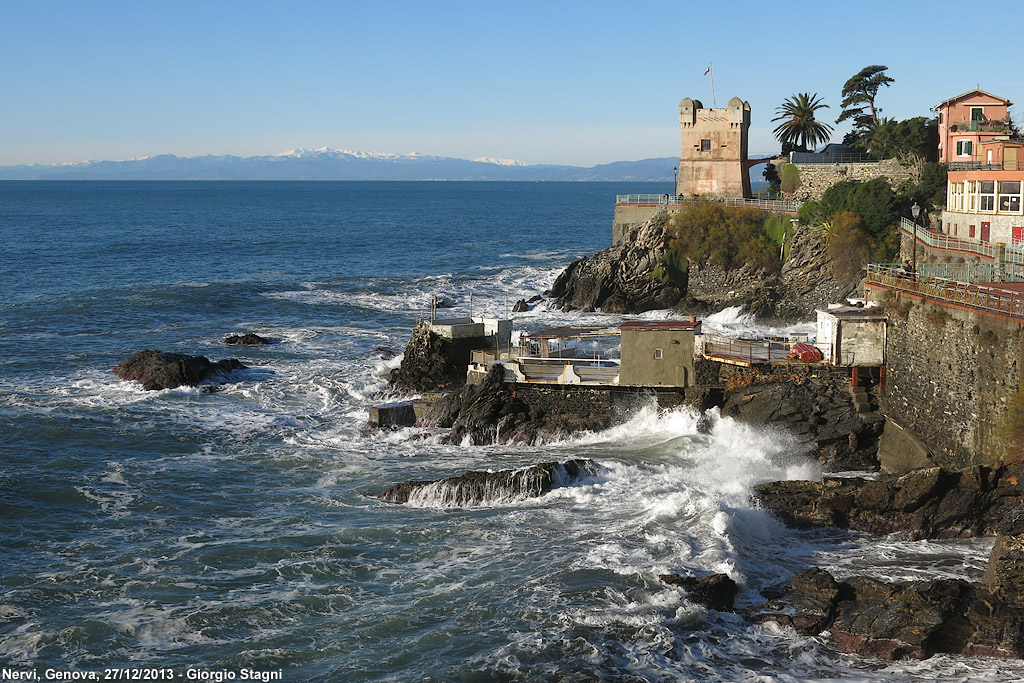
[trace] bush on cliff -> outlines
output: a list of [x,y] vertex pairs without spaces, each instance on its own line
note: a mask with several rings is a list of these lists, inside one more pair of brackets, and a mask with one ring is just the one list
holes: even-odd
[[673,216],[668,223],[668,231],[673,237],[669,247],[681,264],[688,260],[701,264],[709,264],[732,270],[747,265],[777,272],[781,265],[776,255],[776,251],[764,230],[764,214],[754,210],[728,206],[711,201],[697,203]]
[[835,214],[824,223],[827,254],[833,265],[834,273],[837,277],[846,279],[857,275],[864,267],[871,255],[874,240],[864,229],[859,217],[848,211],[842,211]]

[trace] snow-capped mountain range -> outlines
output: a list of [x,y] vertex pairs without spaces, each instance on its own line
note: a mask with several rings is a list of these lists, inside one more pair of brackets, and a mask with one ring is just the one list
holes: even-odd
[[516,159],[482,157],[471,160],[410,153],[366,152],[321,147],[317,149],[295,149],[269,155],[242,157],[229,155],[217,156],[179,157],[169,154],[118,161],[89,161],[0,167],[0,180],[53,179],[134,180],[513,180],[538,181],[670,181],[678,160],[672,157],[606,164],[587,168],[564,165],[532,165]]

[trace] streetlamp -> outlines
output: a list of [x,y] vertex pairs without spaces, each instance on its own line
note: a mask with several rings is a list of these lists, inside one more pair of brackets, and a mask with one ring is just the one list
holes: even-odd
[[921,208],[916,202],[910,207],[914,222],[913,242],[912,251],[912,276],[916,281],[916,273],[917,275],[916,264],[917,238],[917,223]]
[[674,168],[674,179],[673,192],[673,196],[678,196],[679,192],[678,191],[678,166]]

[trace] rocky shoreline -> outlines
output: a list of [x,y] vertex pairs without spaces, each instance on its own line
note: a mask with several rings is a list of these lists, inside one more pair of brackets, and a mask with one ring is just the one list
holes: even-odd
[[[856,394],[847,369],[810,366],[743,368],[710,361],[698,362],[696,386],[679,389],[670,399],[702,411],[702,429],[720,416],[785,430],[807,445],[826,472],[875,472],[869,476],[826,476],[820,481],[781,481],[764,483],[753,491],[758,506],[796,529],[832,527],[879,536],[893,534],[909,539],[940,539],[997,536],[983,582],[947,579],[895,583],[857,575],[841,580],[819,567],[801,570],[785,584],[762,590],[762,602],[740,611],[749,622],[776,622],[807,636],[828,632],[837,650],[885,659],[926,658],[938,653],[1011,657],[1024,657],[1024,491],[1024,465],[1001,465],[952,471],[930,466],[900,474],[880,473],[878,454],[886,422],[874,393],[879,377],[862,377]],[[569,265],[549,292],[558,309],[628,313],[676,307],[690,313],[739,304],[762,317],[804,320],[814,310],[855,291],[859,284],[834,278],[820,239],[811,230],[797,233],[789,259],[778,275],[740,269],[730,273],[691,265],[682,281],[663,284],[649,274],[670,244],[664,217],[657,217],[635,230],[631,240]],[[397,391],[428,391],[444,388],[448,390],[420,415],[419,424],[447,429],[446,443],[531,443],[584,430],[606,429],[618,418],[602,401],[591,401],[592,409],[547,403],[528,393],[537,389],[505,383],[504,370],[497,365],[478,384],[463,386],[457,368],[444,366],[444,344],[427,329],[417,328],[391,384]],[[510,485],[513,472],[472,473],[439,482],[406,482],[380,494],[381,499],[402,502],[424,490],[443,488],[453,504],[477,504]],[[706,577],[662,575],[664,584],[682,588],[692,600],[714,610],[731,611],[739,587],[724,574]],[[538,481],[549,481],[554,462],[537,465]],[[549,484],[531,486],[529,495],[544,495]]]

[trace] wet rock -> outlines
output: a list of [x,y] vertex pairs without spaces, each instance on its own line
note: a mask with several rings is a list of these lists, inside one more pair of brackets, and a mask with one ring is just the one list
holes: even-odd
[[389,384],[393,389],[414,393],[459,387],[465,383],[469,354],[468,348],[458,348],[451,339],[442,338],[431,330],[429,324],[421,322],[413,330],[400,367],[392,371],[389,377]]
[[743,612],[747,618],[756,622],[774,622],[794,628],[798,633],[805,635],[816,635],[827,629],[834,619],[838,605],[844,594],[842,586],[826,571],[815,567],[796,574],[788,584],[764,591],[770,601],[747,609]]
[[707,577],[684,576],[676,574],[665,574],[658,577],[666,584],[680,587],[687,592],[689,599],[710,609],[721,611],[732,611],[735,597],[738,590],[737,584],[727,574],[717,574]]
[[512,312],[518,313],[521,312],[526,312],[530,310],[530,307],[526,300],[520,298],[515,304],[512,309]]
[[223,343],[233,345],[266,345],[271,344],[271,340],[254,333],[247,333],[242,335],[231,335],[225,338]]
[[428,481],[412,481],[399,484],[380,493],[376,497],[387,502],[400,503],[415,501],[448,507],[455,506],[471,506],[486,503],[507,502],[540,496],[557,486],[563,485],[579,478],[597,474],[597,466],[589,459],[573,459],[564,463],[552,462],[541,463],[530,467],[492,472],[472,471],[457,477]]
[[457,444],[467,442],[477,445],[500,443],[534,443],[540,437],[553,437],[581,431],[595,431],[609,427],[611,423],[611,414],[591,406],[584,410],[567,406],[563,409],[532,407],[516,395],[515,385],[506,384],[504,369],[495,364],[481,382],[463,387],[460,391],[446,394],[426,409],[420,421],[423,426],[440,427],[450,430],[444,441]]
[[373,352],[378,355],[381,360],[391,360],[397,355],[394,350],[386,347],[376,347]]
[[971,587],[966,581],[955,579],[915,582],[894,585],[864,577],[856,577],[847,582],[853,597],[840,604],[837,616],[830,630],[834,642],[839,649],[845,652],[871,656],[886,660],[924,659],[938,652],[960,652],[966,644],[973,630],[964,615],[970,596]]
[[878,469],[877,446],[885,421],[875,414],[859,413],[849,388],[851,382],[845,370],[807,366],[770,368],[761,370],[733,369],[725,371],[727,386],[721,413],[751,424],[779,426],[814,444],[816,457],[829,469],[835,471]]
[[112,371],[121,379],[140,382],[146,390],[168,389],[183,386],[198,386],[205,382],[228,382],[233,371],[248,368],[236,359],[231,359],[212,362],[204,356],[192,356],[147,349],[136,353],[131,357],[121,361]]
[[527,300],[526,303],[531,304],[531,305],[539,302],[543,301],[543,296],[539,295],[534,295],[534,296]]
[[826,478],[820,482],[798,481],[772,482],[755,488],[761,505],[787,524],[798,528],[833,526],[880,534],[902,532],[915,539],[991,536],[1007,513],[1024,499],[1011,470],[976,467],[963,472],[949,472],[936,467],[918,470],[901,475],[884,475],[875,480]]

